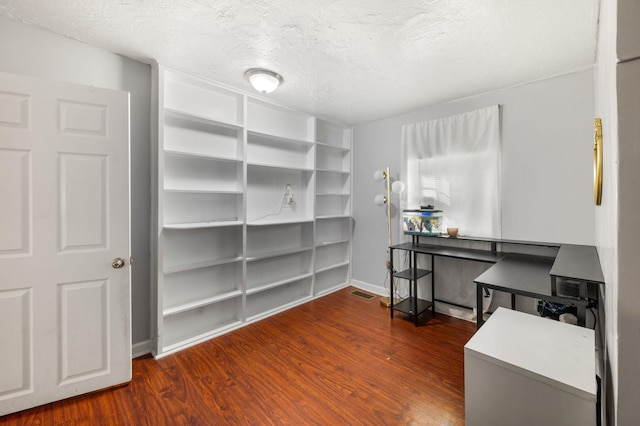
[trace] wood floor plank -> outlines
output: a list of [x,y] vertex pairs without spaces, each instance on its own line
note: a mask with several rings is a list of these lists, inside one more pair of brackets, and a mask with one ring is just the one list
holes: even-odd
[[367,300],[348,294],[354,288],[347,288],[156,361],[148,356],[133,360],[133,379],[128,385],[35,408],[0,418],[1,425],[347,425],[464,425],[464,407],[463,346],[475,331],[475,324],[442,315],[427,313],[421,318],[421,327],[401,318],[391,319],[387,308],[380,306],[377,298]]

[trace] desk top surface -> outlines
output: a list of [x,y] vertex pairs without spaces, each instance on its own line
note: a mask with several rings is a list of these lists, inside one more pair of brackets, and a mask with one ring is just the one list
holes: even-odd
[[577,279],[601,284],[605,282],[602,271],[600,267],[599,259],[596,248],[592,246],[575,245],[563,244],[560,248],[553,266],[550,272],[552,276]]
[[505,256],[501,261],[497,263],[475,279],[474,282],[482,284],[488,287],[505,288],[524,294],[528,294],[540,296],[548,296],[552,300],[550,276],[550,271],[554,262],[553,258],[529,255],[517,254],[512,253]]
[[[470,260],[497,264],[477,278],[475,282],[520,290],[524,291],[534,289],[533,293],[550,295],[550,287],[544,286],[537,281],[545,274],[547,284],[550,276],[583,281],[600,284],[605,284],[596,248],[592,246],[565,244],[555,245],[551,243],[522,242],[507,240],[475,239],[466,239],[470,241],[493,242],[513,244],[538,245],[548,247],[559,247],[555,257],[550,257],[465,248],[448,245],[434,245],[409,242],[393,245],[392,249],[413,251],[419,253]],[[521,288],[515,283],[525,281]]]
[[418,233],[405,232],[404,234],[415,237],[427,239],[440,239],[464,241],[481,242],[501,244],[530,245],[535,246],[559,248],[562,244],[554,242],[531,241],[523,240],[517,240],[486,237],[476,237],[460,235],[456,237],[450,237],[446,234],[434,235],[422,235]]
[[390,247],[394,249],[413,251],[424,254],[430,254],[447,257],[471,260],[491,263],[495,263],[502,259],[505,255],[505,253],[491,251],[448,246],[421,244],[415,244],[410,242],[408,243],[398,244]]

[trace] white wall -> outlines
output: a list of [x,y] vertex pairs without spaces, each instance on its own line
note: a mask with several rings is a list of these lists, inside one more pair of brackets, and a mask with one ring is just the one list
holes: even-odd
[[[593,70],[590,69],[499,91],[479,95],[449,103],[428,107],[390,118],[356,126],[354,132],[353,206],[355,223],[353,247],[353,280],[381,289],[386,275],[385,267],[387,238],[385,211],[373,204],[373,198],[384,190],[383,184],[372,179],[374,171],[390,165],[393,178],[399,178],[401,125],[457,114],[494,104],[501,104],[501,121],[503,152],[503,191],[502,222],[503,238],[593,245],[595,241],[592,180],[593,114]],[[397,225],[397,211],[392,216]],[[398,199],[392,195],[395,206]],[[399,241],[396,233],[393,241]]]
[[595,116],[601,118],[603,126],[603,189],[601,206],[595,207],[595,218],[596,244],[605,280],[604,305],[600,307],[600,312],[604,307],[605,328],[604,332],[606,341],[603,386],[605,393],[605,411],[611,422],[615,425],[615,405],[618,389],[618,349],[617,338],[618,330],[618,173],[618,136],[616,82],[616,1],[601,2],[599,25],[597,62],[595,76]]
[[58,35],[42,29],[0,16],[0,71],[31,76],[39,78],[63,81],[131,92],[131,166],[132,254],[135,261],[132,271],[132,343],[147,341],[150,337],[149,229],[150,205],[150,117],[151,71],[150,66]]
[[[613,312],[613,317],[617,316],[617,353],[618,357],[617,418],[618,424],[622,425],[637,422],[640,415],[640,406],[638,402],[638,394],[640,387],[640,365],[638,361],[640,354],[640,264],[638,260],[638,244],[640,240],[640,137],[640,58],[617,65],[618,103],[618,147],[619,153],[618,174],[618,255],[617,310]],[[609,339],[615,341],[615,335]]]
[[[612,177],[616,197],[612,197],[607,204],[611,222],[598,220],[597,224],[600,234],[613,229],[617,234],[617,239],[613,239],[617,246],[612,265],[607,265],[606,271],[613,270],[612,280],[607,282],[607,321],[615,322],[607,334],[615,398],[615,424],[624,425],[637,423],[640,416],[640,405],[637,400],[640,384],[640,292],[640,263],[637,256],[640,237],[640,172],[640,85],[640,27],[638,23],[640,4],[635,0],[619,0],[616,2],[605,2],[601,7],[610,15],[603,25],[609,42],[601,64],[610,84],[599,87],[603,104],[598,104],[608,115],[608,123],[613,129],[610,139],[604,139],[604,143],[617,147],[617,155],[604,161],[618,174]],[[610,242],[611,238],[605,238],[604,243]],[[614,300],[609,302],[610,294]]]

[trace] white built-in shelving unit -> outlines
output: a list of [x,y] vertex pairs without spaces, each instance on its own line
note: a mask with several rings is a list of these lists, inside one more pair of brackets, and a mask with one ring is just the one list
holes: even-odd
[[163,356],[346,286],[350,278],[351,236],[351,131],[349,127],[329,122],[220,85],[157,66],[155,72],[157,103],[157,144],[154,156],[153,276],[156,302],[154,356]]
[[327,293],[341,283],[347,281],[350,272],[351,236],[351,129],[322,120],[316,120],[316,230],[315,241],[315,276],[314,289],[317,294]]

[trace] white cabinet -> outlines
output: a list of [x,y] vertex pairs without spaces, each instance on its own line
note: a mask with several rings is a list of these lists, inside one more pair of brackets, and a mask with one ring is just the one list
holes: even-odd
[[351,129],[163,67],[159,65],[155,70],[157,102],[157,143],[154,160],[153,274],[155,282],[155,323],[157,340],[154,355],[161,356],[207,339],[347,285],[350,277],[351,225]]
[[557,425],[595,425],[597,389],[595,367],[595,338],[593,330],[503,308],[499,308],[464,347],[465,379],[465,416],[467,425],[505,425],[509,424],[528,425],[552,424]]

